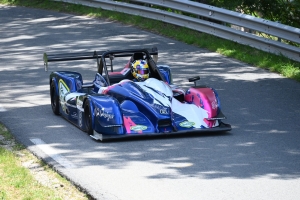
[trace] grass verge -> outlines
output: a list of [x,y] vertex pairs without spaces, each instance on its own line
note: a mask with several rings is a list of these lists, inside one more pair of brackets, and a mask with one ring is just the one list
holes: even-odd
[[53,200],[67,199],[84,200],[89,199],[86,195],[78,191],[76,187],[71,184],[67,180],[56,173],[49,167],[39,160],[34,156],[20,144],[17,143],[7,129],[0,123],[0,200],[46,200],[44,199]]
[[130,24],[146,30],[190,44],[216,52],[228,57],[234,58],[243,62],[278,73],[288,78],[296,80],[300,82],[300,62],[297,62],[282,56],[269,53],[247,46],[243,45],[227,40],[222,39],[214,36],[185,28],[150,19],[146,19],[142,17],[111,11],[102,10],[101,8],[95,8],[79,5],[47,0],[0,0],[0,3],[10,5],[24,6],[42,9],[45,9],[74,14],[79,15],[83,15],[91,17],[102,18],[113,20],[116,20],[125,24]]

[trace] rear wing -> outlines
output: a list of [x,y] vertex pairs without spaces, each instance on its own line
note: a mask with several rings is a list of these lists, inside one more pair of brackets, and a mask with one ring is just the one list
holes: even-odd
[[158,51],[157,47],[154,47],[150,49],[128,49],[122,50],[104,51],[84,52],[79,53],[75,53],[55,54],[50,54],[44,53],[43,57],[44,63],[45,71],[48,71],[48,63],[51,62],[69,61],[80,60],[94,59],[97,60],[98,67],[99,67],[101,59],[110,58],[111,60],[115,57],[128,57],[132,56],[135,52],[146,52],[150,55],[151,55],[153,59],[157,64],[158,56]]

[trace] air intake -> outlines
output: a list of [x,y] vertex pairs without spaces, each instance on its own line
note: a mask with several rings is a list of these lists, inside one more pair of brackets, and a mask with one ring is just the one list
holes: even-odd
[[172,126],[172,123],[170,119],[161,119],[163,120],[159,120],[158,123],[158,127],[161,127],[159,128],[164,127],[168,127]]

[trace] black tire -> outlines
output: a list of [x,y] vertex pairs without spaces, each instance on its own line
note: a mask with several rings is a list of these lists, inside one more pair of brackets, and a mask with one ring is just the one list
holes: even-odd
[[89,135],[93,135],[92,120],[92,116],[90,108],[90,102],[87,98],[86,104],[85,102],[84,109],[85,123],[87,130],[87,134]]
[[52,110],[55,115],[59,115],[59,97],[56,93],[56,86],[54,82],[52,82],[50,86],[50,90],[51,104]]

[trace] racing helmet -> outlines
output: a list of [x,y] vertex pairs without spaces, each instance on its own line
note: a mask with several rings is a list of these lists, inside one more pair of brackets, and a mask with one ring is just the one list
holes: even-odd
[[133,77],[139,81],[144,81],[149,78],[150,73],[149,68],[149,67],[146,60],[140,59],[141,60],[136,60],[132,63],[131,68],[131,70]]

